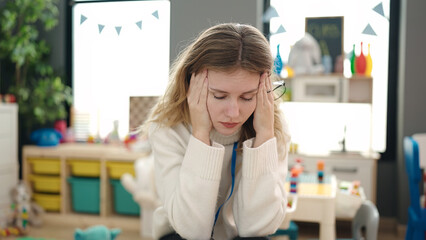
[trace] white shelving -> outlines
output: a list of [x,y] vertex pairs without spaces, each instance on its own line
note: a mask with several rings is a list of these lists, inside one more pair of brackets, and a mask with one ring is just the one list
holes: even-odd
[[10,209],[10,190],[18,183],[18,173],[19,169],[18,164],[18,108],[17,104],[4,104],[0,103],[0,184],[0,227],[5,224],[2,220]]

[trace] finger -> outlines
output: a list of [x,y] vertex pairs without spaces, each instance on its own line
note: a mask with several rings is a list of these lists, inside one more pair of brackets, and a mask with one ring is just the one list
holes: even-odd
[[208,79],[206,76],[203,81],[201,82],[203,82],[203,86],[201,91],[199,103],[206,106],[208,93]]
[[257,102],[259,107],[262,103],[263,105],[264,97],[265,93],[266,95],[266,90],[264,86],[264,75],[262,74],[260,78],[258,90],[257,97]]
[[263,91],[263,99],[264,103],[267,101],[268,97],[268,95],[272,94],[268,91],[271,91],[272,90],[268,87],[267,82],[268,78],[267,80],[267,73],[263,73],[261,77],[262,81],[263,88],[262,93]]
[[274,88],[272,84],[271,78],[270,77],[268,73],[266,76],[266,84],[268,91],[272,91],[268,94],[268,99],[270,102],[273,101],[275,97],[274,92],[273,93]]

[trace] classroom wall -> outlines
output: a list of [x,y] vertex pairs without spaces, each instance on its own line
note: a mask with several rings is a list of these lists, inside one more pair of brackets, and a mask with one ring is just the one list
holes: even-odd
[[213,0],[180,0],[176,1],[171,1],[171,30],[170,49],[170,60],[173,61],[181,50],[188,44],[190,40],[196,38],[199,32],[218,23],[233,22],[243,23],[253,25],[262,31],[262,25],[261,18],[263,11],[263,1],[259,0]]

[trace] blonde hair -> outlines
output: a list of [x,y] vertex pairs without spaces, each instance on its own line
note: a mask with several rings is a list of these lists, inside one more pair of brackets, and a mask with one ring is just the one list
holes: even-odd
[[[180,53],[172,65],[170,73],[168,86],[165,93],[153,108],[149,117],[142,129],[147,129],[149,124],[154,122],[163,127],[172,127],[180,123],[182,123],[187,126],[191,124],[187,99],[187,92],[189,88],[189,80],[192,73],[198,74],[204,69],[210,69],[229,72],[237,69],[241,69],[261,74],[264,72],[272,72],[273,60],[270,50],[268,41],[258,29],[249,25],[230,23],[216,25],[209,28],[203,32],[188,46]],[[284,144],[284,131],[277,101],[274,104],[274,131],[279,144]],[[253,115],[243,124],[240,142],[256,136],[253,126]]]

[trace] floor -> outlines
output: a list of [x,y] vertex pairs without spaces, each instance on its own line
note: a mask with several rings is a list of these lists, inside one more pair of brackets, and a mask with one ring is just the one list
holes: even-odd
[[[29,230],[29,236],[36,239],[41,238],[60,240],[73,240],[73,235],[77,226],[83,229],[94,224],[82,221],[68,221],[62,217],[63,221],[59,221],[57,218],[45,219],[42,228],[35,228],[31,227]],[[137,226],[138,226],[139,222],[137,218],[132,219],[136,224],[125,223],[119,227],[123,230],[117,238],[117,240],[152,240],[149,238],[145,238],[141,237]],[[318,239],[319,233],[318,225],[313,223],[302,223],[298,223],[299,231],[299,240],[308,240]],[[336,237],[342,239],[346,239],[351,237],[351,231],[350,222],[346,221],[338,221],[336,224]],[[391,240],[404,239],[403,234],[397,235],[396,230],[392,230],[392,228],[381,227],[379,233],[378,240]],[[283,240],[288,239],[285,237],[275,237],[271,240]],[[0,239],[8,240],[17,239],[13,237],[7,237],[5,238],[0,236]],[[109,226],[118,227],[119,224],[109,224]]]

